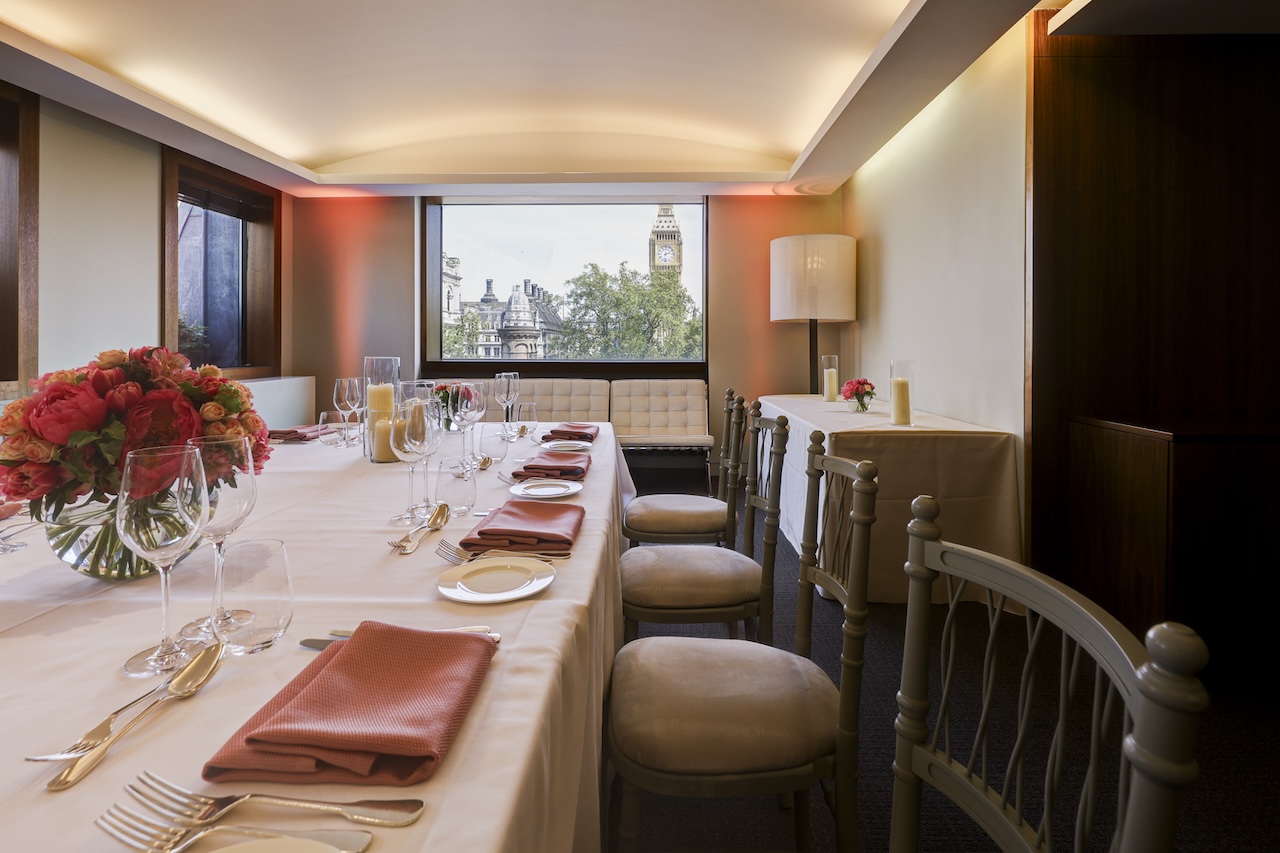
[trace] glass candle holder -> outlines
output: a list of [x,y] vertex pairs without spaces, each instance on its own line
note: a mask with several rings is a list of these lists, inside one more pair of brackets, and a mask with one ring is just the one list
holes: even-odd
[[822,381],[822,390],[823,400],[828,402],[837,401],[840,387],[838,361],[838,355],[827,355],[820,358]]
[[399,401],[400,383],[400,361],[398,357],[364,357],[365,401],[366,406],[364,440],[365,455],[372,462],[382,463],[399,461],[391,446],[391,426],[396,405]]
[[912,425],[911,385],[913,378],[913,360],[892,360],[890,368],[890,424],[895,425]]

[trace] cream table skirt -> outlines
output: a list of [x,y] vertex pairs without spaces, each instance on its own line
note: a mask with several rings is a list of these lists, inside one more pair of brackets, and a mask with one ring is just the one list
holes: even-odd
[[[992,552],[1010,559],[1022,561],[1021,524],[1016,459],[1016,443],[1014,435],[927,413],[914,412],[912,426],[889,426],[888,403],[873,399],[869,413],[851,413],[844,401],[824,402],[819,395],[778,395],[761,397],[761,413],[767,416],[787,415],[790,423],[784,470],[780,523],[783,532],[798,551],[800,547],[807,482],[805,472],[810,435],[815,430],[825,433],[827,454],[875,462],[879,470],[876,522],[872,530],[868,600],[875,602],[905,603],[908,585],[903,569],[907,553],[907,524],[912,517],[910,503],[921,493],[938,498],[943,512],[938,521],[947,540]],[[938,595],[946,593],[939,584]]]
[[[93,825],[93,819],[114,802],[131,803],[123,786],[147,769],[191,789],[223,794],[257,789],[324,799],[415,797],[428,803],[423,818],[409,828],[372,828],[376,851],[525,851],[545,853],[599,850],[601,830],[602,703],[622,627],[617,561],[621,549],[620,508],[631,482],[609,424],[602,424],[583,492],[565,499],[585,506],[587,515],[571,559],[557,564],[557,578],[547,590],[527,600],[474,606],[442,599],[435,581],[450,566],[433,554],[433,538],[411,556],[392,556],[385,541],[404,533],[386,522],[407,503],[406,466],[369,463],[354,449],[335,449],[316,443],[277,446],[259,481],[259,498],[253,514],[232,539],[279,538],[288,548],[297,600],[293,624],[279,645],[255,656],[229,658],[213,681],[193,699],[169,703],[121,741],[91,775],[72,789],[52,794],[44,786],[61,765],[24,762],[22,756],[61,749],[107,714],[155,683],[123,676],[119,667],[128,656],[159,638],[159,584],[155,577],[118,585],[85,578],[57,561],[36,533],[24,551],[0,557],[0,767],[0,816],[5,849],[57,853],[125,849]],[[425,629],[486,623],[502,635],[501,645],[458,738],[432,779],[406,788],[233,783],[210,786],[199,778],[202,766],[236,729],[313,658],[297,640],[355,626],[365,618]],[[174,570],[174,625],[208,614],[211,597],[211,549],[205,544]],[[238,823],[301,828],[356,826],[341,819],[248,805],[233,814]],[[496,473],[512,467],[511,459],[479,475],[477,508],[495,507],[510,495]],[[456,542],[476,523],[469,517],[452,520],[443,534]],[[511,458],[533,454],[533,443],[525,439],[512,446]]]

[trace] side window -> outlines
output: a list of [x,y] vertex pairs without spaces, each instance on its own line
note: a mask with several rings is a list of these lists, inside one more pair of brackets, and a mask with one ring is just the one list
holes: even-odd
[[0,401],[20,397],[28,392],[26,381],[37,374],[38,155],[38,96],[5,83],[0,83]]
[[165,229],[165,342],[189,357],[194,364],[214,363],[236,378],[253,378],[279,374],[279,221],[280,199],[279,192],[203,161],[166,149],[164,157]]

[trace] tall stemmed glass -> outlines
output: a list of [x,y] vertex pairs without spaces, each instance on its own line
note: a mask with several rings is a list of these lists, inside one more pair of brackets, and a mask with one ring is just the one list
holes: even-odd
[[248,611],[228,611],[222,605],[221,591],[224,578],[225,540],[248,517],[256,502],[256,481],[251,439],[245,435],[190,438],[187,443],[200,452],[209,502],[209,519],[202,532],[203,537],[212,543],[214,552],[214,579],[213,610],[209,617],[189,623],[179,632],[183,638],[211,643],[216,637],[215,621],[227,629],[252,617]]
[[176,641],[169,628],[170,573],[174,564],[197,542],[208,519],[209,501],[199,449],[189,445],[146,448],[130,451],[126,457],[116,509],[115,525],[122,541],[138,556],[155,564],[159,570],[161,586],[161,640],[158,645],[133,656],[124,664],[124,671],[131,676],[149,676],[170,672],[185,664],[203,645],[195,641]]
[[419,505],[415,498],[415,482],[417,478],[417,466],[425,460],[430,439],[438,427],[429,414],[427,400],[411,398],[396,407],[392,421],[390,444],[395,456],[408,465],[409,475],[409,499],[405,512],[390,519],[390,524],[413,525],[419,522]]
[[517,431],[513,422],[512,409],[520,394],[520,378],[518,372],[501,372],[495,375],[494,384],[494,393],[495,399],[503,408],[503,420],[502,435],[509,440],[514,440]]
[[429,487],[429,460],[440,448],[445,437],[444,418],[444,407],[438,396],[433,393],[428,397],[422,399],[425,409],[425,413],[432,426],[424,448],[423,467],[423,499],[418,505],[418,512],[421,518],[426,519],[434,508]]
[[449,416],[459,427],[462,432],[462,457],[464,466],[474,468],[478,460],[473,448],[468,450],[472,428],[482,419],[487,408],[485,383],[482,381],[455,383],[450,389],[449,400]]
[[360,437],[360,420],[356,420],[356,435],[351,434],[351,419],[365,407],[365,377],[344,377],[339,379],[335,379],[333,385],[333,406],[347,418],[346,425],[343,429],[343,443],[349,446],[356,443],[356,439]]

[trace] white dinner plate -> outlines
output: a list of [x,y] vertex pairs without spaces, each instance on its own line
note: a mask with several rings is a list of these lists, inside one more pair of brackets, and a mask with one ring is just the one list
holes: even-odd
[[592,446],[591,442],[580,440],[558,439],[555,439],[542,442],[540,446],[545,449],[560,451],[586,451],[590,450]]
[[516,600],[536,594],[550,585],[557,574],[549,563],[525,557],[493,557],[478,559],[445,572],[438,581],[438,589],[446,598],[469,603],[492,603]]
[[583,488],[582,482],[553,479],[531,479],[517,484],[510,487],[509,492],[518,497],[542,500],[557,499],[581,492]]
[[268,838],[234,844],[220,849],[221,853],[338,853],[338,848],[325,843],[309,839],[291,838]]

